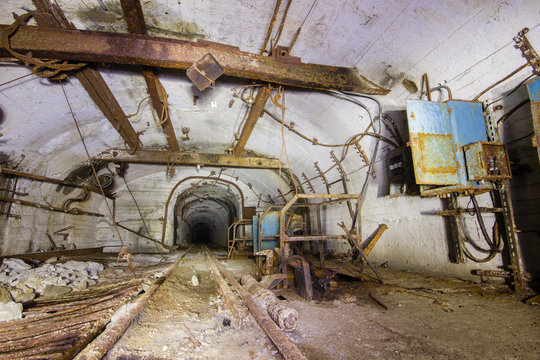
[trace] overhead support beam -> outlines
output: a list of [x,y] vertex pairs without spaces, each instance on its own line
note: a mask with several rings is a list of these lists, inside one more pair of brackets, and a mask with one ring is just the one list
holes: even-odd
[[[150,67],[145,67],[142,72],[146,82],[152,105],[157,113],[157,117],[162,121],[162,128],[165,133],[169,147],[171,151],[178,151],[180,150],[172,122],[170,118],[169,111],[165,107],[166,105],[162,98],[167,96],[165,92],[160,93],[159,89],[164,89],[156,72]],[[139,0],[121,0],[121,4],[128,27],[129,31],[134,34],[147,35],[147,29],[145,23],[141,5]]]
[[280,169],[280,164],[279,160],[275,158],[255,157],[248,156],[244,157],[238,157],[233,155],[225,154],[196,153],[192,152],[173,152],[146,150],[144,151],[136,151],[133,155],[124,150],[116,149],[110,149],[100,154],[92,159],[99,161],[136,163],[159,164],[196,165],[206,166],[248,168],[269,169]]
[[[90,67],[86,67],[74,73],[76,77],[96,104],[114,127],[131,150],[136,150],[142,146],[138,136],[112,92],[104,80],[99,71]],[[32,0],[39,12],[35,17],[40,29],[50,29],[50,30],[63,28],[70,29],[74,29],[74,25],[69,22],[65,17],[62,11],[57,5],[49,3],[49,0]],[[62,47],[62,39],[58,44]]]
[[[238,48],[207,42],[194,42],[132,34],[126,34],[67,29],[41,29],[31,26],[20,27],[10,39],[11,49],[23,53],[31,52],[33,56],[78,61],[150,66],[163,68],[186,69],[207,53],[211,53],[223,68],[225,75],[293,86],[323,90],[329,89],[381,95],[387,94],[389,90],[382,88],[360,75],[356,69],[315,64],[306,64],[294,59],[263,56],[240,51]],[[9,26],[0,24],[0,35],[3,36]],[[10,56],[1,46],[0,56]]]
[[271,94],[271,88],[267,86],[260,87],[256,97],[252,105],[249,113],[233,153],[236,157],[241,155],[248,140],[255,126],[258,119],[263,113],[265,105],[267,101]]

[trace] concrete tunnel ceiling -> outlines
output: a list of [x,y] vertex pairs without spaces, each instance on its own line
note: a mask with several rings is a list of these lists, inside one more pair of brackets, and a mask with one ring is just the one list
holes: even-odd
[[[390,90],[389,95],[377,96],[386,112],[394,116],[401,133],[407,132],[403,116],[405,100],[420,98],[422,74],[429,73],[431,87],[444,84],[452,88],[455,99],[470,99],[492,83],[525,63],[520,51],[514,48],[512,39],[523,27],[530,27],[528,37],[534,47],[540,48],[539,2],[532,0],[506,2],[484,0],[443,3],[424,0],[383,2],[343,0],[329,1],[292,1],[279,43],[287,46],[302,23],[302,30],[291,52],[304,62],[355,68],[373,82]],[[297,135],[266,113],[259,119],[245,149],[248,154],[278,158],[304,182],[302,174],[311,179],[317,177],[316,162],[331,183],[342,178],[329,151],[339,158],[347,151],[347,156],[342,164],[350,180],[346,184],[350,193],[360,192],[367,168],[360,154],[353,148],[318,146],[344,144],[356,134],[363,133],[377,114],[377,105],[372,100],[359,98],[367,109],[322,91],[285,87],[284,123],[306,137]],[[56,83],[33,75],[0,87],[0,134],[0,153],[15,163],[19,161],[21,170],[62,179],[87,160],[61,87]],[[240,132],[249,108],[242,98],[249,97],[251,90],[243,88],[249,81],[227,77],[219,78],[213,88],[200,92],[185,76],[185,70],[159,70],[158,75],[167,93],[170,116],[181,149],[207,153],[225,153]],[[276,3],[269,1],[224,1],[202,2],[194,0],[175,2],[161,0],[141,2],[149,35],[194,41],[198,39],[238,46],[242,51],[259,54]],[[168,145],[163,130],[154,124],[145,81],[137,67],[97,64],[100,72],[132,124],[145,149],[165,150]],[[125,148],[126,144],[73,75],[64,87],[92,156],[112,148]],[[119,0],[85,1],[56,0],[68,18],[78,29],[128,33]],[[139,200],[147,203],[155,222],[161,215],[162,207],[149,205],[151,201],[163,201],[167,198],[146,199],[144,193],[153,187],[168,193],[174,183],[189,175],[209,176],[211,171],[220,172],[219,168],[176,167],[176,174],[169,180],[165,174],[166,166],[131,164],[126,175]],[[411,223],[420,219],[420,213],[439,206],[438,200],[418,200],[412,214],[409,205],[386,197],[379,177],[370,181],[373,185],[364,205],[368,226],[374,226],[382,221]],[[272,170],[227,169],[222,176],[238,183],[246,195],[248,206],[266,207],[254,194],[280,202],[279,187],[285,194],[291,190]],[[31,0],[3,0],[0,23],[13,23],[12,12],[20,15],[35,8]],[[31,70],[19,64],[1,62],[0,83],[28,74]],[[495,98],[506,93],[531,74],[526,70],[486,94],[485,98]],[[392,143],[382,142],[375,169],[377,174],[384,178],[386,154],[395,147]],[[104,244],[111,239],[110,223],[99,220],[98,243]],[[376,138],[367,135],[360,143],[369,158],[373,154]],[[35,190],[48,201],[55,200],[48,188],[22,182],[30,190]],[[314,192],[325,193],[327,188],[321,178],[310,181]],[[279,119],[283,115],[280,108],[268,100],[265,109]],[[403,84],[406,79],[414,82],[419,91],[411,94]],[[129,196],[123,194],[117,201],[131,211]],[[103,203],[97,200],[89,208],[106,213]],[[427,221],[436,234],[442,219]],[[382,126],[382,135],[396,143],[387,128]],[[407,256],[413,263],[426,254],[411,254]],[[115,187],[119,194],[126,189],[119,180]],[[331,189],[337,193],[344,191],[339,182]],[[336,215],[325,226],[333,226],[340,217]],[[134,224],[138,216],[131,214],[125,217]],[[158,225],[149,230],[159,239]],[[404,232],[403,238],[414,237],[415,231]],[[381,247],[381,254],[399,259]],[[447,261],[442,250],[439,261]],[[308,183],[303,183],[304,190],[309,193]],[[283,7],[278,16],[278,23],[283,14]]]

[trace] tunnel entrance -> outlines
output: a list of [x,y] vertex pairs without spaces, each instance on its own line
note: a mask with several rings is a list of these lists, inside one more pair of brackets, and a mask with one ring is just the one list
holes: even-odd
[[209,225],[203,222],[201,222],[192,227],[191,235],[191,239],[192,243],[197,244],[202,244],[206,245],[210,243],[212,236],[211,230]]
[[223,247],[227,246],[228,227],[238,218],[242,215],[240,210],[242,207],[238,194],[227,186],[217,182],[207,183],[204,182],[195,186],[192,185],[177,196],[174,211],[174,243],[178,245],[194,244],[209,245]]

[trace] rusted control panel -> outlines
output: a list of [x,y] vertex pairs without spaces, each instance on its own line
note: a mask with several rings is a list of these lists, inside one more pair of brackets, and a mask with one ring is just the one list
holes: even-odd
[[469,179],[475,181],[481,181],[485,180],[490,181],[506,179],[511,178],[511,173],[508,154],[507,152],[506,145],[502,143],[482,142],[477,142],[464,147],[468,176]]
[[[446,102],[437,102],[417,100],[408,100],[407,105],[407,115],[414,172],[417,184],[421,185],[421,196],[434,196],[455,193],[485,192],[491,190],[492,184],[483,180],[503,179],[510,177],[510,173],[506,149],[488,142],[481,102],[451,100]],[[466,155],[467,148],[471,158],[467,162]]]

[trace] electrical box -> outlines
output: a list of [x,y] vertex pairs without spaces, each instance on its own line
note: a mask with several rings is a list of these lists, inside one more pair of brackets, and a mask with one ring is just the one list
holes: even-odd
[[458,100],[451,100],[444,103],[418,100],[408,100],[407,105],[407,115],[414,172],[416,181],[420,186],[421,196],[439,196],[454,193],[467,193],[472,191],[478,193],[488,191],[492,188],[491,184],[471,180],[467,175],[467,169],[465,160],[464,147],[477,142],[487,142],[487,135],[481,102],[474,102]]
[[511,173],[508,155],[507,152],[506,145],[502,143],[496,143],[480,141],[466,146],[464,146],[465,158],[467,167],[467,171],[469,180],[477,181],[484,180],[490,180],[488,181],[507,179],[511,178]]

